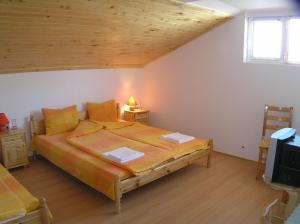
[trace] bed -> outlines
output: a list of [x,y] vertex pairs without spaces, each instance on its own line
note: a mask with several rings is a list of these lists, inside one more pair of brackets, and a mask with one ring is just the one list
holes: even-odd
[[[45,129],[43,120],[34,118],[34,116],[30,116],[30,121],[31,137],[35,143],[35,148],[38,154],[42,156],[71,175],[115,201],[117,212],[120,213],[121,207],[121,201],[122,195],[137,188],[189,165],[196,161],[205,160],[207,168],[210,166],[210,159],[213,146],[213,140],[207,140],[206,147],[199,150],[194,150],[179,154],[173,158],[169,159],[154,167],[146,172],[143,172],[136,175],[127,170],[80,150],[68,142],[66,138],[70,133],[66,133],[50,136],[45,136]],[[125,138],[129,141],[134,141],[147,146],[148,147],[159,147],[156,145],[152,145],[136,137],[126,136],[126,131],[121,131],[118,134],[116,129],[108,129],[106,134],[110,134],[123,139]],[[80,120],[85,120],[87,116],[86,112],[79,112],[79,116]],[[141,128],[147,128],[146,126]]]
[[0,224],[15,224],[19,223],[28,224],[48,224],[52,223],[52,217],[46,203],[44,197],[39,200],[36,198],[21,185],[0,163]]

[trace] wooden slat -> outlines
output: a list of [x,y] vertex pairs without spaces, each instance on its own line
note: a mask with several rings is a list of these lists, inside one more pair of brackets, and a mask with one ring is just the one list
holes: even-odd
[[142,67],[149,62],[177,48],[229,19],[227,15],[193,5],[181,3],[173,0],[131,0],[127,1],[121,0],[103,0],[99,1],[81,0],[0,0],[0,73],[71,69],[137,67]]
[[290,118],[288,117],[283,117],[271,115],[268,115],[267,118],[267,120],[277,121],[282,122],[289,122],[290,120]]
[[267,124],[266,127],[266,129],[271,130],[279,130],[283,128],[285,128],[285,126],[277,125],[273,125]]
[[272,106],[268,106],[268,110],[270,111],[285,112],[290,112],[294,109],[291,107],[282,107]]

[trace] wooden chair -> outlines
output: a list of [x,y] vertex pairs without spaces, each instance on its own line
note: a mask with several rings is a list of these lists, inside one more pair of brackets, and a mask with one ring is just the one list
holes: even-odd
[[281,203],[280,203],[279,199],[277,199],[268,205],[261,219],[260,223],[263,224],[283,224],[284,222],[283,214],[284,212],[285,205]]
[[270,183],[269,184],[272,188],[276,190],[280,190],[284,193],[289,195],[289,199],[286,204],[277,199],[267,206],[263,215],[261,218],[261,224],[282,224],[286,223],[295,224],[299,224],[300,222],[300,215],[299,211],[300,207],[300,188],[296,188],[280,184],[276,184]]
[[260,180],[265,171],[265,166],[267,155],[269,144],[269,139],[272,133],[280,129],[287,127],[291,127],[292,125],[292,119],[293,107],[281,107],[275,106],[265,105],[264,119],[263,124],[263,128],[261,141],[259,147],[259,157],[257,169],[256,178],[258,180]]

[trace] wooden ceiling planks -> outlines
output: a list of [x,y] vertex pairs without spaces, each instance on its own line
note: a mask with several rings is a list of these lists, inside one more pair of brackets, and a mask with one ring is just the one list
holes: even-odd
[[170,0],[58,0],[0,0],[0,73],[53,70],[93,68],[110,68],[141,67],[153,60],[175,49],[230,18],[224,14],[203,8]]

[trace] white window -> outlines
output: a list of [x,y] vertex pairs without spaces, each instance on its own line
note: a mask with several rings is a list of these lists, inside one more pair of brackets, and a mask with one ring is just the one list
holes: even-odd
[[300,19],[290,19],[288,25],[288,31],[287,50],[287,56],[288,54],[287,61],[290,63],[300,63]]
[[248,23],[246,39],[245,50],[246,62],[268,62],[279,63],[300,64],[300,18],[286,17],[271,17],[269,18],[248,18]]

